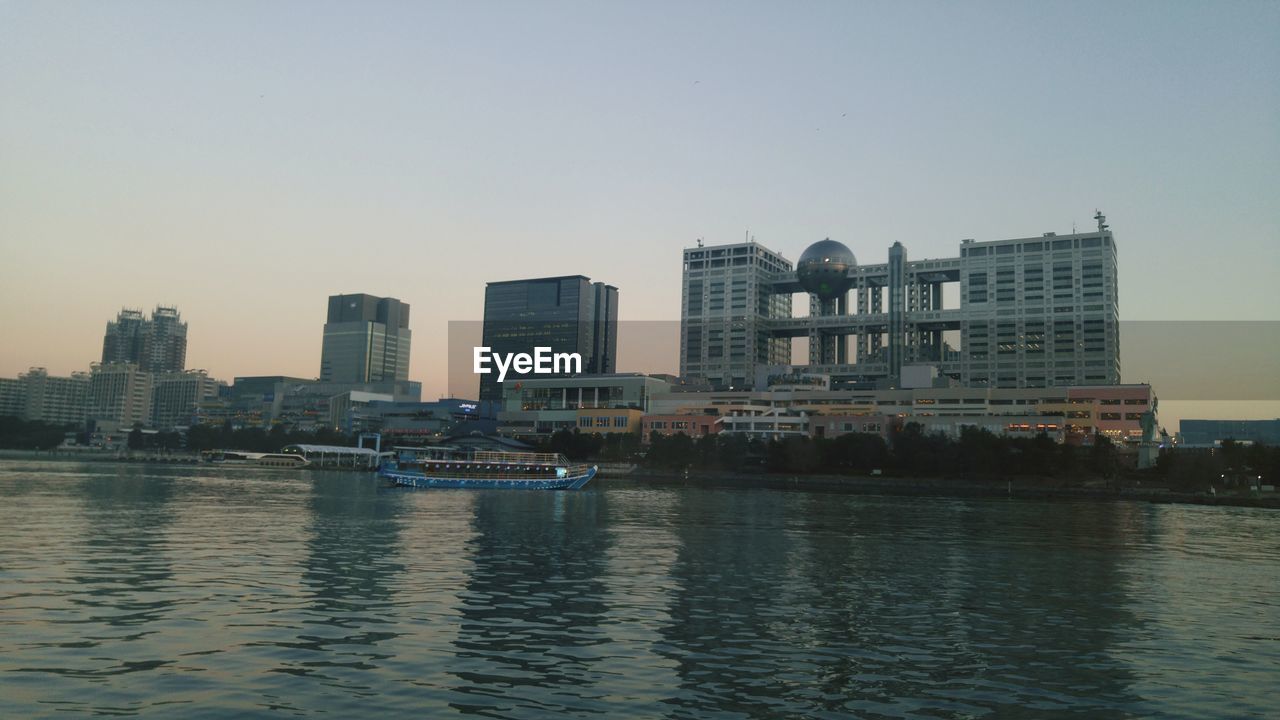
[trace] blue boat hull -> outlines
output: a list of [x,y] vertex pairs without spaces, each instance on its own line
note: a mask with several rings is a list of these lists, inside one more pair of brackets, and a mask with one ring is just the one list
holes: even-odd
[[586,485],[597,474],[597,467],[591,466],[583,474],[561,478],[505,479],[465,478],[439,476],[428,476],[419,472],[406,471],[385,467],[379,470],[379,475],[395,484],[408,487],[446,489],[500,489],[551,490],[577,490]]

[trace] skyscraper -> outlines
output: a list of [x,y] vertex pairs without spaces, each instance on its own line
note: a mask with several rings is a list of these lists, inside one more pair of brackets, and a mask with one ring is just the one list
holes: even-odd
[[[617,335],[618,295],[616,287],[602,283],[593,283],[586,276],[577,275],[487,283],[482,341],[495,356],[513,353],[532,353],[536,347],[549,347],[554,352],[580,354],[583,374],[603,374],[615,372]],[[494,373],[481,376],[480,400],[502,401],[503,385]],[[512,383],[525,376],[509,371],[504,383]]]
[[409,305],[393,298],[382,298],[366,294],[351,294],[329,296],[327,321],[324,327],[320,376],[322,382],[361,383],[408,380],[411,338],[409,327]]
[[178,310],[174,307],[156,306],[150,319],[146,319],[140,310],[122,309],[115,321],[108,322],[104,338],[102,363],[122,362],[135,364],[144,372],[176,372],[184,369],[187,340],[187,324],[181,320]]
[[704,378],[718,387],[743,388],[753,381],[756,366],[789,364],[791,351],[790,337],[774,337],[767,330],[768,321],[791,317],[791,294],[773,292],[772,283],[775,277],[788,273],[794,274],[792,264],[779,254],[752,241],[724,246],[691,248],[684,251],[680,371],[682,376]]

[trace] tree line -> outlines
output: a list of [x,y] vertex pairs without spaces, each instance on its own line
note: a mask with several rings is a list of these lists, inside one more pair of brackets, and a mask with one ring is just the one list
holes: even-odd
[[650,468],[671,470],[688,469],[727,471],[750,469],[779,473],[886,474],[917,477],[955,475],[1077,475],[1083,471],[1101,477],[1112,477],[1120,470],[1117,449],[1107,437],[1099,436],[1089,448],[1057,443],[1045,434],[1030,438],[1005,438],[982,428],[965,427],[957,440],[940,433],[926,433],[919,423],[910,423],[892,430],[887,441],[878,434],[850,433],[831,438],[798,436],[774,440],[749,439],[739,434],[714,434],[695,439],[683,433],[668,435],[653,433],[647,447],[643,447],[638,433],[598,435],[565,429],[554,434],[541,449],[561,453],[574,460],[630,461]]
[[[228,422],[221,425],[196,425],[183,432],[144,432],[138,426],[127,433],[126,442],[128,449],[139,451],[160,450],[186,450],[194,452],[216,449],[229,449],[256,452],[275,452],[289,444],[313,444],[353,446],[356,437],[326,428],[310,431],[286,430],[277,426],[269,430],[261,428],[233,428]],[[74,433],[79,444],[88,445],[90,433],[85,430],[84,424],[63,424],[21,419],[13,416],[0,416],[0,449],[50,450],[59,446],[69,434]]]
[[1095,436],[1090,445],[1060,444],[1043,433],[1029,438],[1001,436],[977,427],[965,427],[955,440],[942,433],[928,433],[916,422],[892,429],[887,440],[876,434],[851,433],[832,438],[799,436],[775,440],[748,439],[737,434],[714,434],[695,439],[685,434],[653,434],[648,445],[642,445],[639,433],[593,435],[573,429],[556,432],[540,449],[564,454],[571,459],[634,463],[658,470],[759,471],[772,473],[869,475],[877,471],[886,475],[913,477],[1092,477],[1110,480],[1126,473],[1175,486],[1203,486],[1225,474],[1250,472],[1274,480],[1280,476],[1280,448],[1258,444],[1247,445],[1226,441],[1216,450],[1164,450],[1155,467],[1138,473],[1122,460],[1120,450],[1107,436]]

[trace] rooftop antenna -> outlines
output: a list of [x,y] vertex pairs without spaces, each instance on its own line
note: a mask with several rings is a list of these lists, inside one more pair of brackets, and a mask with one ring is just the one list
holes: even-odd
[[1072,235],[1077,234],[1077,226],[1075,221],[1073,219],[1073,226]]
[[1094,218],[1097,222],[1098,226],[1098,231],[1106,231],[1109,227],[1106,223],[1106,216],[1101,213],[1100,210],[1095,210],[1095,214]]
[[698,237],[700,238],[697,238],[697,246],[698,248],[702,248],[704,244],[704,241],[702,237]]

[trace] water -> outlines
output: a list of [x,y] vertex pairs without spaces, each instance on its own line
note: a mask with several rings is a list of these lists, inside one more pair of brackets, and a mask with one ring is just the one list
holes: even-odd
[[586,717],[1278,717],[1280,713],[1280,514],[1265,510],[1166,505],[876,497],[823,492],[647,487],[634,483],[598,483],[578,493],[395,490],[365,475],[2,460],[0,464],[0,713],[3,717],[98,715],[225,717],[300,715],[422,717],[468,714],[497,718]]

